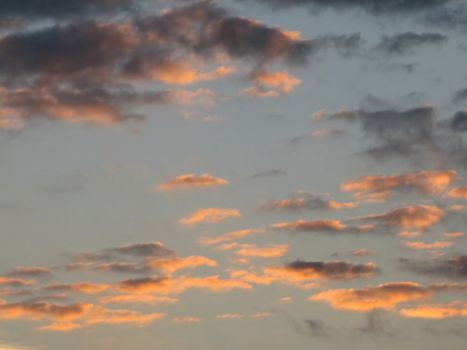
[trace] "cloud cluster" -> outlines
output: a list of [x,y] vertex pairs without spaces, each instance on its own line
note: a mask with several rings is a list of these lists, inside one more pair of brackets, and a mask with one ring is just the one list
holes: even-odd
[[[128,120],[143,120],[144,116],[132,110],[138,106],[174,103],[180,104],[193,103],[195,99],[212,98],[213,92],[206,89],[188,90],[172,89],[173,86],[194,84],[199,82],[221,78],[233,72],[235,68],[225,65],[227,61],[244,60],[250,62],[254,70],[260,69],[271,62],[287,63],[292,65],[305,63],[310,52],[309,42],[280,28],[270,27],[254,20],[233,15],[226,10],[210,1],[203,1],[177,7],[159,13],[135,15],[120,21],[104,18],[70,21],[52,26],[41,25],[26,31],[14,31],[3,36],[0,41],[0,127],[7,129],[21,128],[27,121],[36,118],[44,118],[107,125]],[[14,14],[27,13],[48,17],[96,11],[100,9],[117,9],[129,3],[125,0],[85,1],[73,1],[62,4],[52,0],[38,3],[32,11],[22,12],[27,5],[23,0],[19,6],[8,0],[0,14]],[[137,88],[141,83],[156,83],[165,87],[156,91]],[[291,83],[284,80],[279,89],[288,89]]]

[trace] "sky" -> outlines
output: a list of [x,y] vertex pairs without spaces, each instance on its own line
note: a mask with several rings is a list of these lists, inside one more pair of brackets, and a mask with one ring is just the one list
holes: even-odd
[[467,70],[467,3],[463,0],[205,0],[1,0],[0,5],[0,214],[0,350],[182,350],[201,349],[302,350],[381,349],[467,350]]

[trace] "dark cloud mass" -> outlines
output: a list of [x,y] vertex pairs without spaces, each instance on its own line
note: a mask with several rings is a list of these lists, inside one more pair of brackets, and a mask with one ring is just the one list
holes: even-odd
[[308,6],[314,9],[333,9],[337,10],[356,9],[360,9],[370,13],[379,15],[388,14],[414,12],[427,9],[437,8],[450,2],[449,0],[389,0],[385,1],[375,0],[293,0],[289,1],[277,0],[255,0],[272,6],[275,8],[284,8],[296,6]]
[[342,261],[328,262],[314,261],[316,262],[297,260],[286,265],[285,267],[287,270],[296,272],[305,275],[318,275],[330,280],[341,280],[359,278],[375,274],[380,271],[373,263],[353,265],[355,264]]
[[418,261],[404,258],[400,260],[401,268],[415,273],[431,275],[448,278],[467,279],[467,255],[459,255],[451,258],[441,258],[432,260]]
[[385,54],[392,55],[399,55],[412,53],[415,48],[423,46],[432,45],[440,45],[448,41],[448,37],[442,34],[436,33],[421,33],[421,34],[410,32],[406,32],[390,36],[383,36],[383,37],[379,45],[375,48]]
[[[13,32],[0,38],[0,102],[3,108],[0,114],[0,128],[13,128],[36,116],[46,118],[90,122],[97,124],[109,124],[130,119],[143,119],[140,115],[124,109],[127,104],[133,107],[146,104],[176,103],[187,104],[197,98],[212,97],[214,93],[204,89],[194,91],[166,89],[159,91],[136,91],[136,82],[154,82],[165,85],[189,85],[198,81],[212,79],[213,75],[201,72],[195,62],[200,59],[215,65],[218,56],[222,55],[235,60],[247,60],[254,70],[271,62],[294,64],[304,64],[311,51],[310,42],[280,28],[271,27],[254,20],[233,15],[221,7],[209,1],[202,1],[154,14],[134,15],[119,21],[84,19],[47,26],[39,26],[30,30]],[[28,12],[25,8],[29,4],[31,14],[47,15],[47,9],[55,14],[78,13],[96,8],[116,8],[128,2],[124,0],[80,1],[63,2],[50,0],[31,3],[6,1],[0,5],[0,16]],[[217,74],[221,76],[230,70],[222,66]],[[185,57],[191,57],[192,62]]]
[[134,0],[68,0],[64,1],[60,0],[2,0],[0,3],[0,17],[18,17],[28,19],[54,17],[52,18],[71,17],[75,17],[90,14],[97,14],[107,12],[114,12],[120,9],[129,9]]

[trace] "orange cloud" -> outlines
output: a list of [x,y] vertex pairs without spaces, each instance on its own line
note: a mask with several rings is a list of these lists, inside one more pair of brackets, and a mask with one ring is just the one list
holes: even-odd
[[459,178],[457,174],[454,170],[447,170],[445,171],[423,171],[391,176],[367,176],[345,182],[341,186],[341,190],[345,192],[353,192],[356,197],[360,199],[377,200],[383,200],[389,197],[392,191],[414,191],[426,194],[436,194],[443,191]]
[[206,81],[218,79],[231,74],[236,71],[233,67],[220,66],[209,72],[201,72],[182,62],[172,61],[166,61],[164,62],[159,62],[151,67],[149,67],[146,77],[151,77],[152,79],[157,80],[170,85],[187,85],[202,81]]
[[452,242],[438,241],[436,242],[431,243],[417,242],[404,242],[404,246],[405,246],[411,249],[418,250],[424,250],[443,249],[452,246]]
[[160,191],[168,191],[180,189],[203,188],[210,187],[214,187],[223,185],[227,184],[227,181],[221,178],[215,177],[207,173],[198,176],[194,174],[184,174],[171,179],[165,183],[158,185],[157,188]]
[[457,199],[467,199],[467,187],[464,187],[460,188],[455,188],[449,191],[446,195],[447,197]]
[[372,252],[366,249],[360,249],[352,251],[352,255],[355,256],[365,256],[372,255]]
[[222,279],[216,275],[201,277],[192,277],[182,276],[174,278],[163,277],[157,278],[149,278],[133,279],[120,282],[117,286],[117,290],[121,292],[132,293],[140,293],[145,294],[149,293],[164,294],[178,294],[184,292],[189,289],[205,289],[214,292],[223,292],[235,289],[252,289],[251,285],[241,280],[227,279]]
[[447,232],[445,234],[444,232],[444,236],[447,238],[454,239],[456,239],[464,237],[464,233],[462,232]]
[[301,80],[291,76],[285,71],[269,72],[264,69],[254,73],[251,77],[255,85],[242,91],[242,94],[259,98],[272,97],[276,97],[280,95],[289,93],[297,86],[301,84]]
[[35,284],[35,282],[31,280],[28,280],[20,278],[9,278],[0,276],[0,286],[3,285],[11,287],[19,287],[30,286]]
[[269,258],[280,257],[284,255],[288,252],[289,246],[287,245],[272,245],[264,247],[259,247],[252,245],[242,245],[240,249],[235,252],[236,255],[243,257]]
[[231,218],[237,218],[241,217],[241,213],[236,209],[211,208],[206,208],[204,209],[200,209],[186,217],[181,219],[179,222],[184,225],[190,226],[195,225],[201,223],[217,223],[225,220]]
[[430,296],[431,292],[418,284],[413,282],[395,282],[382,284],[375,287],[368,287],[361,289],[340,289],[328,290],[309,297],[309,301],[320,301],[325,302],[335,309],[342,310],[346,310],[360,312],[368,312],[375,309],[381,309],[390,310],[399,304],[410,301],[417,300]]
[[246,230],[241,230],[230,232],[224,235],[217,237],[209,237],[203,236],[198,239],[198,242],[202,245],[208,246],[231,241],[251,235],[256,234],[261,234],[265,232],[263,229],[244,229]]
[[121,295],[107,296],[100,299],[101,304],[127,304],[138,303],[149,304],[154,305],[162,303],[174,303],[178,302],[178,299],[164,296],[158,296],[147,294],[124,294],[126,295]]
[[77,283],[75,284],[61,284],[49,285],[42,288],[46,290],[62,292],[85,293],[83,294],[98,294],[107,290],[111,287],[106,284],[84,283]]
[[396,209],[387,213],[370,215],[365,217],[356,219],[356,220],[367,221],[374,221],[379,222],[385,226],[390,227],[399,227],[405,229],[416,229],[425,230],[429,228],[433,225],[439,222],[444,215],[444,211],[438,207],[426,205],[420,205],[416,206],[410,206]]
[[400,315],[411,318],[438,319],[443,319],[455,317],[467,317],[467,303],[459,302],[453,302],[448,304],[443,304],[421,305],[413,307],[408,308],[404,308],[399,311]]
[[191,268],[191,269],[202,266],[214,267],[217,266],[217,262],[211,259],[206,258],[202,256],[190,256],[184,258],[160,259],[148,260],[145,264],[149,269],[154,270],[158,270],[162,271],[166,273],[172,273],[178,271],[182,269]]
[[154,313],[144,314],[137,311],[114,309],[108,309],[98,305],[78,303],[74,304],[66,305],[53,304],[44,302],[6,304],[0,305],[0,318],[5,320],[20,319],[35,321],[51,320],[53,322],[49,325],[39,327],[40,330],[58,331],[69,331],[94,325],[101,324],[115,325],[120,324],[139,326],[144,326],[153,321],[166,315],[162,313]]

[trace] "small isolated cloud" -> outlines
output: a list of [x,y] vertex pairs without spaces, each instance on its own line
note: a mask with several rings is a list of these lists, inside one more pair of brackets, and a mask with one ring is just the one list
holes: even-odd
[[198,317],[190,316],[186,316],[184,317],[174,317],[172,320],[173,323],[180,324],[189,324],[198,323],[202,322],[202,318]]
[[286,176],[287,174],[287,172],[281,169],[271,169],[269,170],[268,170],[256,173],[251,176],[252,179],[271,178],[272,177]]
[[206,208],[197,210],[191,214],[179,220],[182,225],[191,226],[201,223],[217,223],[225,220],[231,218],[237,218],[241,217],[240,211],[236,209],[214,208]]
[[227,180],[217,177],[215,177],[207,173],[199,175],[192,174],[186,174],[180,175],[168,180],[167,182],[158,185],[157,188],[158,191],[169,191],[181,189],[203,188],[214,187],[225,185],[228,183]]

